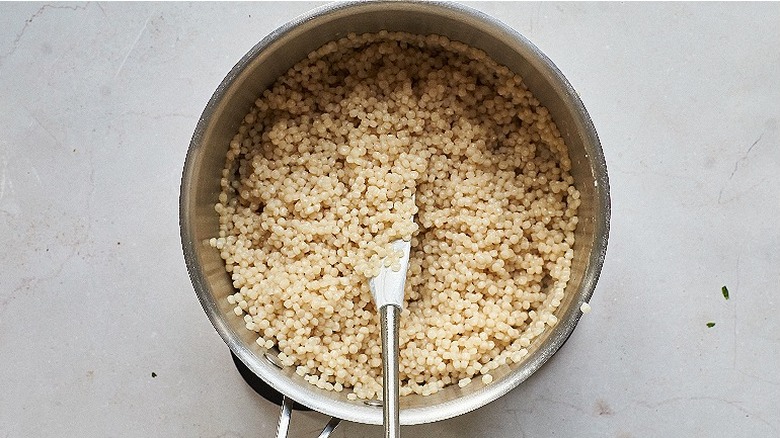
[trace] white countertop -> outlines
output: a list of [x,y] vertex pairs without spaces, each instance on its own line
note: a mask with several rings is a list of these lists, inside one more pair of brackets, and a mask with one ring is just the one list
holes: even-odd
[[[229,352],[200,307],[186,273],[178,236],[178,189],[184,157],[198,117],[217,85],[242,55],[270,31],[317,4],[4,3],[0,9],[0,265],[0,437],[163,437],[266,437],[274,435],[278,408],[251,392],[233,368]],[[529,38],[557,64],[584,100],[598,130],[609,167],[613,212],[607,260],[591,306],[567,344],[543,368],[510,394],[473,413],[440,423],[404,428],[403,437],[780,437],[780,174],[780,4],[633,4],[477,3],[475,7],[506,22]],[[315,437],[327,419],[318,413],[295,413],[290,437]],[[381,427],[343,424],[334,437],[381,437]],[[723,284],[732,292],[728,302],[720,295]]]

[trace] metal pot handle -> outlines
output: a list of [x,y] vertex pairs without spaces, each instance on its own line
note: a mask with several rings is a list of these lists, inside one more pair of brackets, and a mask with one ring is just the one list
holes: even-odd
[[[282,401],[279,420],[278,422],[276,438],[287,438],[290,425],[293,405],[294,401],[286,396],[283,396]],[[340,423],[342,419],[332,417],[320,434],[317,438],[328,438]]]

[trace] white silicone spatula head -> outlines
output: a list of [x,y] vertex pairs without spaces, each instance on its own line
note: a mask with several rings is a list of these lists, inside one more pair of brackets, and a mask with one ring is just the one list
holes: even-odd
[[[411,242],[400,239],[391,243],[396,258],[400,251],[400,257],[388,266],[383,262],[378,275],[369,279],[369,284],[376,306],[380,313],[383,371],[383,403],[385,438],[400,438],[399,403],[399,319],[403,303],[405,284],[409,261]],[[413,215],[410,220],[414,220]]]

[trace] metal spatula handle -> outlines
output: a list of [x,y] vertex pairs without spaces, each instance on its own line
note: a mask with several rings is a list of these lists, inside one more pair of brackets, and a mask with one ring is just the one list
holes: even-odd
[[[276,438],[287,438],[290,426],[291,418],[294,402],[290,397],[283,396],[282,401],[280,415],[277,425],[277,429]],[[342,420],[333,416],[317,438],[329,438],[333,432]]]
[[399,320],[401,308],[392,304],[387,304],[380,309],[380,317],[382,344],[383,378],[383,407],[385,434],[385,438],[400,438],[399,405]]

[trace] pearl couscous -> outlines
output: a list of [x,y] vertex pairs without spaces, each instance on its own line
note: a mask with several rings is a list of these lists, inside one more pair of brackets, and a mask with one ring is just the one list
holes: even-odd
[[280,361],[317,387],[346,393],[350,400],[381,397],[381,343],[378,317],[367,282],[383,265],[393,267],[397,258],[388,243],[400,238],[411,240],[412,248],[400,326],[400,365],[401,395],[434,393],[449,385],[466,386],[474,377],[489,385],[496,367],[522,361],[532,340],[558,321],[555,315],[569,279],[580,194],[574,185],[566,146],[547,109],[528,91],[521,78],[479,50],[440,36],[384,32],[346,37],[324,45],[290,69],[257,99],[230,143],[217,209],[221,232],[209,243],[220,251],[237,292],[227,299],[263,348],[278,348]]

